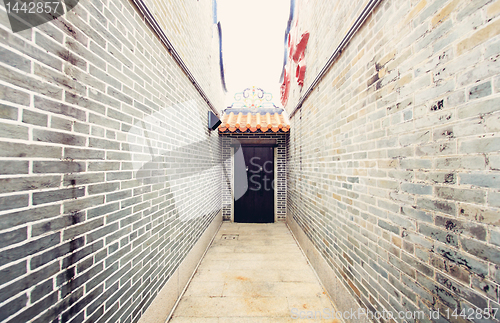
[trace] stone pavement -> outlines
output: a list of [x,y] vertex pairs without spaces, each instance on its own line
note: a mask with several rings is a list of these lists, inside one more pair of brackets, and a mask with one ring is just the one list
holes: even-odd
[[[223,223],[213,242],[174,312],[171,323],[197,322],[212,323],[229,323],[242,322],[246,323],[289,322],[332,322],[339,323],[341,321],[327,318],[335,311],[329,298],[295,241],[291,233],[283,222],[269,224],[257,224]],[[304,316],[316,313],[316,319],[297,319],[300,315]]]

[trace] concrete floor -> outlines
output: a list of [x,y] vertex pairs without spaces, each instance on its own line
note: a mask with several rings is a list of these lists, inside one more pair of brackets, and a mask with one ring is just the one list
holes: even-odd
[[[334,311],[333,305],[295,241],[290,231],[283,222],[271,224],[253,224],[223,223],[213,242],[174,312],[171,323],[193,322],[216,323],[319,322],[340,322],[339,320],[327,319]],[[316,319],[298,319],[301,314],[304,318],[316,312]],[[236,239],[231,239],[233,235],[238,235]]]

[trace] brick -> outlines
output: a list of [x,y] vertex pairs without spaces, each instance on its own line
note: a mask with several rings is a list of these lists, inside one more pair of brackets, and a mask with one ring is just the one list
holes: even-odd
[[[54,86],[47,83],[41,82],[36,79],[8,68],[0,66],[0,79],[13,85],[42,94],[42,95],[57,99],[61,98],[62,94],[62,90]],[[11,95],[17,95],[16,91],[12,91]],[[16,103],[21,103],[19,100],[10,101]],[[22,97],[21,93],[18,94]],[[8,98],[6,98],[9,102]]]
[[104,180],[104,173],[84,173],[76,174],[70,173],[72,174],[65,174],[64,176],[63,185],[66,186],[70,186],[89,184],[99,182],[103,182]]
[[27,269],[26,262],[24,261],[13,265],[5,268],[5,269],[0,270],[0,285],[2,285],[6,283],[14,280],[23,275],[27,273]]
[[108,194],[106,196],[106,202],[111,202],[119,200],[133,196],[132,195],[132,191],[128,190],[124,191],[122,191],[114,193]]
[[29,163],[30,162],[26,161],[2,160],[4,161],[0,161],[0,173],[1,175],[22,174],[28,174],[29,170]]
[[490,95],[492,92],[491,82],[489,81],[473,87],[469,89],[469,99],[475,99]]
[[18,109],[14,107],[9,106],[4,104],[0,104],[0,118],[2,119],[13,120],[17,120],[18,118]]
[[62,314],[62,321],[65,322],[67,321],[84,308],[92,301],[90,300],[97,298],[103,291],[103,290],[102,286],[100,286],[94,290],[83,297],[77,302],[72,305],[67,311]]
[[457,180],[457,177],[455,173],[446,173],[422,172],[418,172],[414,175],[416,175],[416,179],[419,180],[425,181],[428,183],[437,184],[435,183],[448,184],[456,184]]
[[29,145],[21,143],[0,142],[0,157],[16,157],[20,158],[25,157],[34,157],[57,158],[62,158],[62,149],[58,147],[49,147],[41,145]]
[[401,213],[404,215],[417,220],[420,221],[429,222],[433,222],[433,218],[431,214],[423,211],[416,210],[410,207],[402,207]]
[[490,246],[486,244],[479,241],[476,241],[472,239],[461,238],[461,244],[463,249],[467,252],[474,255],[479,258],[495,263],[499,263],[500,255],[499,249]]
[[89,89],[89,96],[90,98],[99,102],[105,105],[111,106],[119,109],[120,107],[120,102],[98,91],[93,89]]
[[75,251],[83,246],[85,242],[83,237],[63,244],[59,246],[32,258],[30,262],[30,269],[33,270],[38,268],[52,261],[53,260],[58,258],[69,253],[74,253]]
[[490,1],[484,0],[479,0],[469,4],[459,11],[457,15],[457,19],[460,20],[464,19],[464,18],[473,13],[488,3]]
[[6,214],[0,215],[0,229],[5,230],[3,229],[9,228],[26,223],[52,217],[58,216],[60,213],[60,206],[46,206],[44,207],[34,207],[24,211],[20,211]]
[[65,133],[50,131],[38,129],[33,129],[33,140],[38,141],[50,143],[55,143],[67,145],[80,146],[86,146],[86,140],[83,136],[78,136]]
[[24,307],[25,307],[28,301],[28,298],[26,294],[22,294],[22,295],[4,305],[4,306],[0,307],[0,320],[4,321],[6,319],[10,316],[19,311]]
[[50,101],[39,96],[35,96],[35,107],[39,109],[54,113],[63,115],[82,121],[86,121],[86,115],[84,111],[58,102]]
[[73,212],[78,212],[84,209],[102,204],[104,203],[104,197],[102,196],[94,196],[96,197],[91,197],[83,198],[72,201],[68,201],[64,202],[63,207],[63,211],[65,214]]
[[29,195],[27,194],[22,194],[20,195],[15,195],[0,197],[0,211],[8,210],[18,208],[24,207],[28,206],[29,202]]
[[442,143],[434,143],[421,145],[416,147],[416,155],[419,156],[430,156],[445,155],[449,155],[456,154],[456,146],[453,141],[448,141],[450,142]]
[[86,61],[75,55],[67,49],[62,46],[58,42],[54,42],[54,41],[37,32],[35,34],[35,43],[39,46],[44,49],[49,53],[53,54],[61,59],[81,68],[86,68]]
[[9,124],[4,123],[0,123],[0,137],[14,139],[22,139],[27,140],[28,138],[28,129],[27,127]]
[[2,266],[6,264],[44,250],[58,244],[60,241],[60,233],[56,233],[51,235],[40,238],[39,239],[30,241],[20,246],[5,250],[0,253],[0,263]]
[[64,157],[66,158],[70,158],[73,160],[77,159],[76,160],[80,159],[84,160],[95,159],[99,160],[100,159],[104,159],[105,152],[101,150],[95,150],[76,148],[65,147],[64,150]]
[[462,107],[458,108],[458,118],[466,118],[476,116],[483,114],[487,114],[498,110],[498,104],[500,104],[500,99],[496,98],[491,99],[478,102],[472,102]]
[[106,173],[106,180],[109,181],[120,180],[124,180],[131,179],[132,177],[132,173],[127,171],[123,172],[112,172]]
[[58,19],[53,20],[53,25],[60,29],[62,31],[68,36],[71,37],[86,46],[88,45],[88,37],[87,37],[81,32],[77,29],[69,22],[60,16]]
[[483,297],[474,292],[467,287],[463,286],[456,282],[441,274],[437,273],[436,278],[439,283],[443,285],[450,290],[454,292],[454,294],[463,298],[467,300],[477,306],[483,308],[482,306],[487,306],[487,300]]
[[423,185],[410,183],[402,183],[401,185],[401,189],[406,192],[412,194],[427,195],[432,194],[432,186]]
[[86,283],[86,289],[91,289],[105,281],[106,278],[110,276],[113,272],[116,272],[119,268],[119,264],[115,263],[108,268],[104,271],[90,280]]
[[87,272],[82,274],[75,277],[74,273],[74,269],[68,271],[68,275],[69,279],[65,278],[67,277],[62,278],[61,283],[63,280],[69,283],[62,285],[61,289],[61,293],[63,297],[67,296],[67,295],[72,293],[73,290],[78,290],[80,286],[81,286],[92,277],[94,276],[103,270],[102,262],[90,268]]
[[89,73],[94,76],[104,81],[104,82],[118,90],[121,90],[121,82],[109,74],[103,71],[102,69],[94,67],[95,66],[91,65],[89,67]]
[[112,109],[108,109],[107,115],[111,118],[131,124],[133,119],[129,116],[116,110]]
[[484,293],[489,298],[494,300],[496,299],[497,291],[498,288],[497,285],[485,279],[482,279],[476,276],[473,276],[471,282],[472,288],[480,292],[480,294]]
[[490,243],[496,245],[496,246],[500,246],[500,232],[494,231],[495,230],[490,230]]
[[4,248],[13,244],[14,244],[18,243],[27,239],[27,227],[23,227],[18,229],[3,233],[0,234],[0,248]]
[[417,205],[419,208],[428,209],[426,210],[436,211],[452,215],[455,215],[456,211],[456,207],[454,203],[446,202],[448,201],[432,200],[424,198],[420,198],[418,199],[417,200]]
[[500,176],[493,174],[465,174],[459,174],[460,185],[467,185],[467,184],[481,187],[496,188],[500,188]]
[[89,195],[106,193],[114,191],[119,189],[121,184],[117,183],[103,183],[105,184],[100,184],[90,185],[88,188]]
[[465,52],[480,44],[486,40],[500,33],[500,20],[496,20],[488,24],[483,28],[477,31],[470,37],[458,43],[457,48],[457,54],[460,55]]
[[[87,310],[87,314],[89,314],[95,311],[97,307],[101,306],[104,302],[104,301],[108,299],[118,290],[119,284],[117,283],[107,289],[102,295],[88,306]],[[96,311],[98,312],[92,316],[95,317],[98,313],[97,317],[101,316],[103,314],[103,310],[101,307],[101,311]]]
[[490,192],[488,198],[488,203],[490,206],[494,206],[499,207],[500,205],[500,193],[494,192]]
[[90,130],[90,126],[89,125],[77,122],[75,122],[74,125],[74,131],[80,133],[85,134],[89,134]]
[[82,108],[88,109],[101,114],[105,114],[105,110],[106,110],[105,106],[96,102],[94,102],[85,97],[72,93],[68,92],[65,92],[65,101],[68,103],[76,105]]
[[51,321],[55,318],[72,304],[76,302],[80,298],[82,297],[83,293],[83,288],[75,289],[70,296],[65,298],[59,302],[54,306],[51,307],[35,320],[33,322],[39,323]]
[[84,272],[92,266],[94,265],[94,257],[88,257],[84,260],[83,260],[77,264],[77,269],[78,273],[80,273]]
[[21,177],[0,179],[0,193],[6,193],[37,189],[44,188],[49,188],[58,187],[60,184],[60,176],[43,176],[41,177]]
[[21,90],[15,89],[14,88],[3,85],[0,84],[0,99],[3,100],[22,105],[27,106],[30,104],[30,95],[27,93]]
[[458,247],[458,243],[459,243],[457,235],[438,228],[433,226],[422,223],[423,224],[419,224],[419,228],[418,232],[434,239],[443,243],[456,247]]
[[36,223],[32,225],[32,236],[36,236],[44,234],[48,232],[54,232],[65,228],[85,221],[85,212],[76,212],[69,215],[59,216],[48,221],[45,221],[40,223]]
[[[476,221],[482,223],[489,224],[498,225],[500,220],[500,211],[496,209],[487,207],[460,203],[458,210],[458,215],[467,219]],[[489,196],[491,197],[492,192]]]
[[0,43],[12,48],[20,51],[28,56],[32,58],[56,69],[61,69],[61,63],[58,59],[31,45],[15,35],[11,32],[3,29],[0,33]]
[[[49,294],[53,291],[53,281],[54,280],[50,279],[36,286],[30,294],[30,299],[33,303],[38,301]],[[49,304],[43,304],[46,305],[41,308],[41,304],[37,304],[37,309],[38,313],[44,311],[45,308],[55,303],[56,302],[51,300]],[[23,317],[27,317],[25,313],[23,313]],[[30,315],[29,319],[36,315]],[[55,298],[57,301],[57,293]],[[21,317],[17,317],[18,319]]]
[[46,127],[48,123],[48,119],[47,115],[40,113],[28,110],[23,110],[22,122],[30,124]]
[[74,188],[55,190],[56,191],[39,192],[33,193],[33,205],[37,205],[47,203],[70,199],[76,199],[80,197],[85,196],[85,187],[80,187],[78,188]]
[[500,119],[498,115],[491,115],[493,116],[488,116],[485,118],[485,122],[486,128],[488,132],[494,132],[499,131],[500,127]]
[[480,156],[467,156],[465,155],[461,157],[456,157],[436,158],[436,169],[465,169],[480,170],[485,169],[485,162],[484,157]]
[[432,166],[432,162],[431,160],[423,159],[409,159],[403,158],[405,159],[401,159],[400,164],[401,168],[408,169],[430,169]]
[[76,173],[85,171],[85,162],[63,161],[33,161],[33,172],[36,173]]
[[28,59],[9,50],[5,48],[0,48],[0,61],[8,65],[16,68],[22,71],[29,73],[31,72],[31,60]]
[[458,0],[454,0],[447,5],[442,9],[432,18],[431,22],[433,26],[435,26],[440,23],[441,23],[448,18],[454,9],[455,9],[459,2]]
[[89,138],[89,147],[106,149],[107,150],[119,150],[120,148],[120,143],[118,142],[102,139],[93,138]]
[[89,114],[89,122],[91,123],[100,125],[108,128],[112,128],[118,130],[120,129],[120,123],[114,120],[104,117],[93,114]]
[[63,231],[63,240],[66,240],[71,239],[86,232],[90,231],[103,225],[104,221],[105,220],[101,217],[84,223],[76,226],[74,226]]
[[476,259],[465,254],[461,251],[457,251],[448,247],[444,246],[436,246],[436,253],[441,255],[450,261],[466,267],[471,271],[475,273],[480,276],[486,276],[488,273],[488,268],[487,264],[482,261]]
[[98,250],[102,249],[103,245],[102,239],[101,241],[94,242],[94,243],[83,248],[73,253],[64,259],[63,258],[62,264],[62,268],[66,268],[73,265],[88,256],[97,253]]
[[38,29],[42,31],[43,31],[43,33],[56,41],[60,43],[62,43],[63,39],[63,33],[58,30],[53,26],[50,24],[43,24],[39,26],[38,25]]
[[444,199],[481,204],[484,203],[486,194],[484,191],[463,189],[459,189],[450,187],[436,187],[436,196],[440,198]]
[[70,65],[64,65],[64,73],[73,79],[78,81],[78,87],[84,90],[84,91],[74,91],[84,95],[86,94],[85,89],[89,87],[102,91],[104,91],[106,86],[102,81],[92,76],[85,71],[79,69]]
[[435,224],[438,226],[443,227],[448,230],[455,233],[462,234],[464,233],[473,237],[480,240],[485,241],[486,237],[486,230],[485,226],[479,225],[472,222],[461,221],[454,218],[449,218],[440,216],[436,216],[435,220]]
[[460,141],[460,147],[459,152],[464,154],[473,153],[482,153],[495,152],[500,149],[500,138],[482,138],[480,139],[471,140],[465,141]]
[[72,121],[65,119],[52,116],[51,118],[50,127],[55,129],[64,130],[69,132],[72,131],[73,123]]
[[117,223],[113,223],[105,226],[100,229],[96,230],[93,232],[86,235],[86,238],[88,242],[92,242],[103,237],[104,237],[110,233],[117,231],[119,228]]

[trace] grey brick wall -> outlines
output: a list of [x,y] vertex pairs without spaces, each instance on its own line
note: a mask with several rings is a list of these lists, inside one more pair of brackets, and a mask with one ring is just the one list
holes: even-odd
[[[15,34],[11,32],[5,12],[0,15],[0,322],[136,322],[220,210],[222,201],[221,145],[218,133],[207,130],[207,105],[130,1],[83,0],[69,13],[52,22]],[[198,24],[185,26],[185,33],[202,29],[211,36],[211,19],[202,19]],[[215,102],[221,99],[220,85],[205,90]],[[193,2],[189,13],[207,17],[206,9]],[[213,39],[203,39],[200,51],[205,51]],[[195,67],[200,74],[205,63]],[[220,84],[220,80],[214,77],[213,84]],[[186,21],[176,20],[179,26]]]
[[[423,309],[427,315],[430,309],[446,311],[492,308],[499,308],[500,261],[499,138],[500,96],[499,92],[500,18],[500,1],[397,1],[383,0],[355,36],[301,108],[291,119],[287,181],[288,216],[293,217],[353,296],[369,310],[411,311]],[[358,7],[363,1],[350,2],[319,0],[309,2],[299,21],[300,31],[310,28],[311,36],[305,56],[308,66],[305,89],[315,76],[316,67],[325,63],[314,58],[326,55],[309,50],[320,48],[317,42],[328,42],[331,24],[314,20],[316,16],[325,17],[321,8],[330,5],[338,8],[331,17]],[[498,322],[500,317],[498,313],[494,319],[484,320],[451,316],[438,322]],[[290,112],[303,92],[292,82],[292,96],[286,108]],[[429,317],[409,321],[430,322]]]
[[287,134],[283,133],[264,133],[260,132],[252,133],[242,133],[237,132],[233,133],[225,133],[221,134],[222,140],[222,155],[224,166],[224,171],[222,177],[222,199],[223,207],[222,209],[224,221],[231,221],[232,206],[233,200],[231,180],[233,176],[232,171],[232,164],[231,147],[232,139],[236,140],[243,139],[275,139],[277,144],[275,148],[277,155],[275,169],[277,170],[276,175],[276,181],[275,185],[276,195],[275,205],[278,220],[284,220],[286,216],[287,201],[286,194],[286,142]]

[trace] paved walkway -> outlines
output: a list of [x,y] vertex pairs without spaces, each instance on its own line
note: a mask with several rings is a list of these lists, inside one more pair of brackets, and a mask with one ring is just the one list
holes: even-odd
[[[224,323],[319,322],[341,322],[333,319],[321,319],[327,317],[334,311],[331,302],[296,243],[291,233],[283,222],[271,224],[253,224],[223,223],[213,242],[176,309],[170,322],[175,323],[191,322]],[[307,315],[316,311],[316,319],[297,319],[299,314]]]

